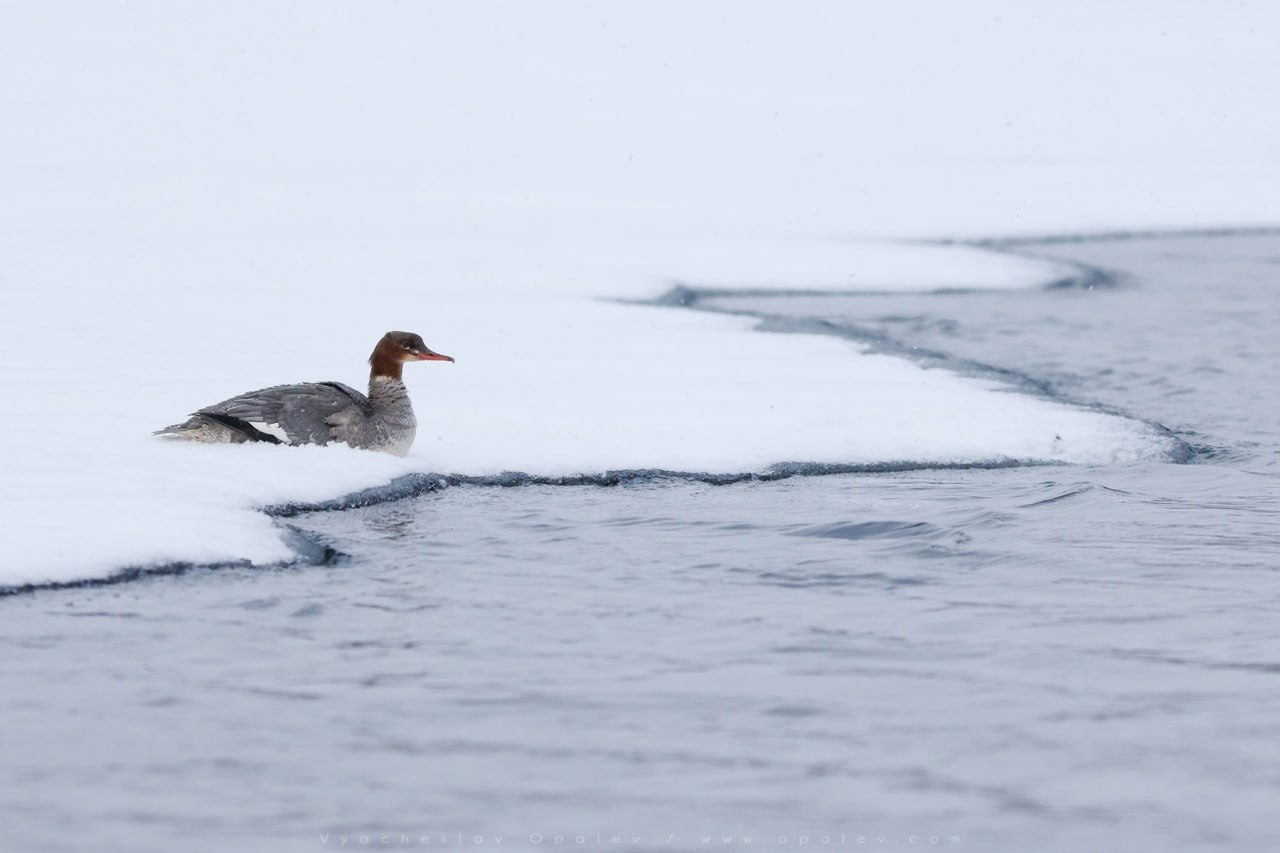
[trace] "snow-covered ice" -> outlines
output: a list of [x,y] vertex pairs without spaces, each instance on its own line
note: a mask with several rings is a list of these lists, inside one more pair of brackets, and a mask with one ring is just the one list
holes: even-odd
[[[994,390],[995,383],[924,368],[829,337],[759,333],[750,319],[601,300],[588,293],[595,287],[632,297],[660,284],[623,275],[521,266],[434,268],[425,260],[405,264],[439,286],[408,281],[356,289],[378,294],[376,302],[344,294],[313,304],[315,279],[308,275],[253,293],[218,282],[219,268],[188,271],[181,300],[170,302],[168,287],[147,282],[145,272],[112,277],[66,274],[41,297],[38,315],[10,313],[6,336],[19,360],[3,391],[39,407],[41,418],[6,421],[1,433],[6,460],[7,584],[71,579],[131,565],[173,561],[280,560],[289,555],[271,521],[253,509],[271,502],[324,500],[414,471],[484,474],[513,470],[551,475],[643,468],[708,472],[751,471],[779,462],[990,461],[1009,458],[1098,462],[1160,455],[1167,444],[1139,423]],[[277,382],[336,379],[361,386],[368,351],[389,325],[408,325],[459,363],[406,366],[421,425],[414,451],[406,460],[342,447],[204,446],[154,439],[148,431],[231,394]]]
[[[777,462],[1057,460],[1088,464],[1161,457],[1168,441],[1138,422],[1019,395],[988,381],[926,369],[831,338],[757,333],[748,319],[623,303],[658,296],[676,282],[703,287],[880,291],[1040,286],[1070,273],[1060,265],[964,247],[893,241],[942,236],[1277,222],[1280,202],[1255,187],[1274,173],[1280,134],[1273,59],[1280,15],[1267,5],[1031,8],[1016,3],[937,4],[378,4],[323,2],[301,6],[48,3],[4,9],[0,47],[0,255],[4,549],[0,585],[101,576],[123,566],[173,561],[284,560],[289,552],[260,505],[332,497],[414,471],[567,473],[648,467],[711,472],[756,470]],[[415,452],[405,461],[341,448],[197,447],[153,440],[148,431],[231,394],[278,382],[335,379],[360,387],[371,345],[390,327],[416,331],[457,365],[411,365],[407,377],[421,421]]]

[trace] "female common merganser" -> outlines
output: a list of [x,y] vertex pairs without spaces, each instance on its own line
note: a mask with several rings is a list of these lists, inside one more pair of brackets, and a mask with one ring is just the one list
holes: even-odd
[[368,397],[340,382],[307,383],[275,386],[243,394],[197,411],[184,423],[172,425],[153,433],[208,443],[239,443],[257,441],[292,445],[342,442],[357,448],[378,450],[404,456],[412,445],[416,431],[416,421],[401,373],[404,361],[455,361],[452,357],[432,352],[417,334],[391,330],[380,340],[369,359],[371,366]]

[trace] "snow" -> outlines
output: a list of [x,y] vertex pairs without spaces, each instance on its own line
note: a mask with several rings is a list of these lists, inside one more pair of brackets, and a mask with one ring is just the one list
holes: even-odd
[[[1071,273],[1058,264],[920,239],[1116,228],[1274,223],[1280,201],[1255,187],[1274,178],[1280,131],[1274,58],[1280,13],[1268,4],[1028,7],[1023,4],[363,4],[49,4],[7,5],[0,16],[0,215],[0,392],[8,402],[0,426],[5,551],[0,585],[103,576],[130,564],[288,559],[276,526],[255,508],[278,501],[327,499],[414,471],[553,474],[640,468],[717,472],[757,470],[778,462],[1056,460],[1087,465],[1162,458],[1169,441],[1137,422],[1011,393],[992,382],[926,369],[831,338],[754,332],[749,319],[622,303],[656,297],[677,282],[701,287],[863,291],[1037,287]],[[412,365],[406,371],[421,423],[414,454],[403,460],[341,448],[197,447],[155,440],[147,434],[201,405],[275,382],[334,379],[362,386],[364,357],[389,328],[413,330],[459,363]]]

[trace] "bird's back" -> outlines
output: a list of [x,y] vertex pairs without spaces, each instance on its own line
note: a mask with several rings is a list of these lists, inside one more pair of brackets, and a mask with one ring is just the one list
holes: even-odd
[[237,396],[199,410],[196,414],[216,415],[233,418],[251,425],[255,429],[291,444],[324,444],[334,440],[347,440],[346,435],[335,435],[334,424],[349,424],[362,421],[370,415],[370,404],[365,395],[340,382],[323,382],[273,386]]

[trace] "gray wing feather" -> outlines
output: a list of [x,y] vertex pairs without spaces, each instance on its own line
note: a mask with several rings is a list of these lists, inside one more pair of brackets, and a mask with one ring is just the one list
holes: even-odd
[[369,413],[369,402],[363,394],[341,383],[307,383],[275,386],[243,394],[201,409],[201,413],[223,414],[255,424],[278,425],[291,444],[324,444],[334,440],[347,441],[358,425],[363,424]]

